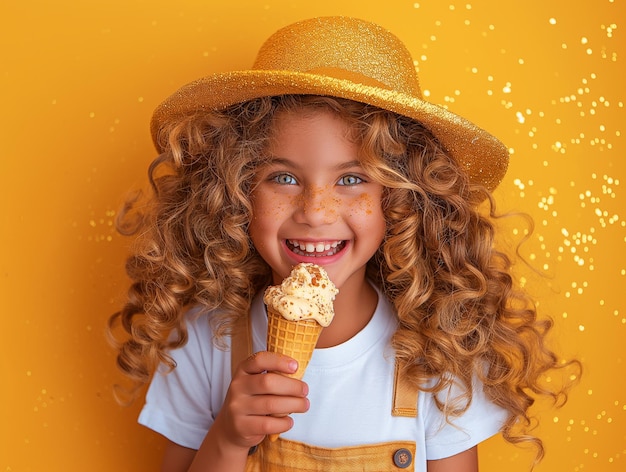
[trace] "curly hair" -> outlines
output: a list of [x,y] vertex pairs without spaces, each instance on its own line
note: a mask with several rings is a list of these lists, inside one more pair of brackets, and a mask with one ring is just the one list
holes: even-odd
[[[152,194],[141,207],[136,198],[128,200],[117,224],[120,233],[137,235],[137,244],[125,267],[132,281],[126,305],[109,319],[111,333],[119,321],[125,333],[118,345],[118,365],[138,388],[147,383],[159,363],[176,368],[167,351],[186,344],[184,313],[189,306],[200,306],[203,313],[210,313],[217,344],[230,334],[238,318],[248,314],[252,298],[270,282],[270,269],[256,252],[246,231],[252,216],[250,197],[256,171],[264,162],[264,154],[277,113],[323,110],[335,113],[349,124],[352,139],[359,145],[361,162],[367,173],[385,187],[382,206],[387,226],[384,242],[368,264],[368,276],[380,286],[397,311],[399,326],[391,341],[407,375],[423,388],[429,379],[438,379],[428,390],[436,394],[459,382],[464,393],[461,403],[440,408],[451,416],[462,414],[472,400],[472,378],[479,377],[489,398],[509,412],[501,433],[511,443],[529,442],[537,447],[536,461],[544,455],[542,441],[529,433],[533,422],[529,410],[537,397],[548,396],[560,405],[567,401],[568,382],[548,389],[541,380],[551,371],[575,364],[562,362],[546,343],[551,321],[538,318],[534,303],[514,282],[511,259],[495,247],[496,204],[488,191],[471,183],[466,173],[445,151],[430,132],[414,120],[365,104],[331,97],[288,95],[255,99],[223,110],[194,115],[161,129],[160,143],[165,152],[152,163],[149,172]],[[481,201],[486,201],[488,210],[479,211]]]

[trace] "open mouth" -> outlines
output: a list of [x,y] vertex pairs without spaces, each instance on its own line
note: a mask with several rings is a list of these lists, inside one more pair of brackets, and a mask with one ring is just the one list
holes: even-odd
[[329,241],[321,241],[317,242],[293,240],[287,240],[286,243],[288,248],[294,253],[301,256],[310,257],[326,257],[335,255],[345,247],[346,242],[341,240]]

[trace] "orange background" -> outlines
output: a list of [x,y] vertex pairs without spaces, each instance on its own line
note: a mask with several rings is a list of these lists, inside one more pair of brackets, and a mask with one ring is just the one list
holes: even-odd
[[[546,439],[547,456],[539,471],[617,471],[626,469],[626,399],[623,374],[626,339],[625,273],[624,108],[626,7],[623,0],[434,1],[238,1],[160,0],[54,1],[1,2],[0,6],[0,304],[3,325],[0,358],[0,471],[156,470],[162,442],[158,436],[135,424],[139,404],[123,409],[112,400],[111,385],[119,379],[112,353],[103,337],[106,320],[121,305],[127,283],[122,269],[129,241],[114,233],[113,220],[126,192],[145,184],[146,166],[154,156],[147,125],[154,107],[179,86],[209,72],[248,67],[262,41],[279,27],[306,17],[335,14],[356,16],[383,24],[402,38],[417,59],[423,88],[433,102],[445,104],[496,134],[513,150],[510,170],[498,193],[501,209],[519,209],[533,214],[537,229],[523,254],[548,277],[525,276],[527,284],[539,297],[541,311],[556,318],[556,340],[564,353],[581,357],[587,371],[564,410],[543,412],[539,431]],[[531,455],[496,438],[481,448],[482,471],[527,471]],[[513,239],[523,228],[512,225],[505,234]]]

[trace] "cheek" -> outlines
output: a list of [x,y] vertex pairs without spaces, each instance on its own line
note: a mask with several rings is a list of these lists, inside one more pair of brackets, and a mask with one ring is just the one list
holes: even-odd
[[354,204],[360,212],[366,215],[371,215],[375,208],[375,204],[371,195],[366,193],[362,193],[357,199]]
[[277,206],[272,207],[269,203],[269,200],[265,195],[253,194],[251,201],[252,205],[252,210],[251,219],[249,223],[248,230],[249,235],[255,247],[259,249],[265,246],[263,239],[268,233],[271,228],[271,221],[275,220],[275,214]]
[[260,192],[253,195],[251,200],[252,206],[252,213],[250,222],[248,228],[248,232],[252,242],[258,251],[266,247],[271,247],[276,240],[278,233],[283,223],[291,216],[294,197],[277,194],[273,192]]
[[349,204],[351,223],[355,230],[360,232],[361,239],[366,237],[374,246],[379,246],[384,238],[387,228],[386,222],[382,208],[381,195],[368,193],[363,193]]
[[366,220],[375,220],[383,217],[381,202],[381,196],[367,193],[362,193],[349,203],[349,212],[351,217]]
[[253,196],[252,201],[252,215],[254,220],[261,221],[267,223],[279,219],[288,213],[290,205],[290,201],[283,196],[273,193],[268,193],[264,192]]

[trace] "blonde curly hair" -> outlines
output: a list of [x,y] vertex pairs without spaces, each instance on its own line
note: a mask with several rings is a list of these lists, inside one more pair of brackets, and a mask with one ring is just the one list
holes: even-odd
[[[437,393],[459,382],[465,393],[460,404],[440,408],[450,415],[462,414],[472,400],[472,378],[479,377],[489,398],[509,412],[502,430],[505,439],[513,443],[529,442],[537,446],[536,462],[544,455],[542,441],[528,433],[533,423],[529,410],[537,397],[548,396],[560,405],[567,401],[568,382],[547,389],[543,380],[550,371],[578,363],[561,362],[545,341],[552,322],[538,318],[533,301],[514,284],[510,258],[495,246],[495,203],[488,190],[472,184],[463,169],[447,154],[430,132],[414,120],[366,104],[331,97],[289,95],[256,99],[221,110],[195,115],[161,130],[160,143],[165,152],[152,163],[149,172],[152,194],[140,207],[137,199],[129,199],[117,224],[120,233],[137,235],[137,244],[125,267],[132,281],[126,305],[109,319],[111,333],[119,322],[125,334],[117,334],[118,364],[137,389],[148,382],[159,363],[176,368],[167,351],[183,346],[187,338],[183,314],[189,306],[199,306],[211,317],[217,344],[229,335],[238,318],[247,316],[253,296],[270,282],[270,270],[252,245],[247,230],[252,214],[250,197],[257,169],[264,164],[264,154],[277,113],[320,110],[333,112],[348,122],[366,172],[385,187],[382,205],[387,224],[385,241],[368,264],[368,276],[378,284],[395,307],[400,323],[392,342],[406,375],[423,387],[433,377],[438,381],[428,390]],[[479,202],[486,200],[488,211],[478,211]]]

